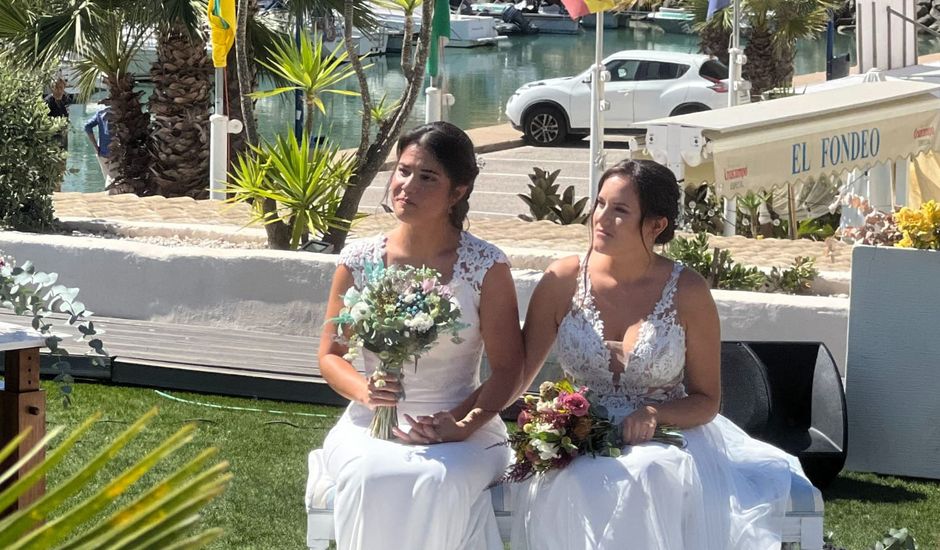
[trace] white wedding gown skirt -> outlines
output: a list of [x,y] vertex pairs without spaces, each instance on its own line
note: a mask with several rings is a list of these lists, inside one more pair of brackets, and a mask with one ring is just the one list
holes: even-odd
[[[565,468],[529,479],[514,491],[512,550],[779,550],[792,474],[803,476],[798,460],[775,447],[753,439],[725,417],[719,416],[705,425],[683,431],[688,445],[683,449],[652,442],[623,448],[618,458],[580,456]],[[685,329],[678,320],[674,303],[681,267],[677,264],[653,311],[641,325],[634,348],[625,355],[604,341],[604,325],[592,297],[589,277],[581,278],[570,310],[560,324],[555,345],[556,355],[567,376],[577,385],[591,388],[614,422],[619,423],[639,406],[681,399],[687,395],[683,384],[685,361]]]
[[619,458],[581,456],[560,471],[532,478],[515,488],[512,550],[610,550],[614,549],[671,550],[767,550],[780,548],[782,521],[788,500],[792,469],[800,471],[796,460],[771,446],[752,439],[726,418],[719,416],[709,424],[684,432],[687,442],[686,450],[654,442],[625,448]]
[[506,440],[505,428],[498,418],[474,433],[467,441],[425,446],[411,446],[371,438],[367,423],[357,423],[349,409],[327,437],[324,446],[326,468],[335,481],[334,518],[339,549],[422,549],[487,550],[503,548],[497,528],[491,498],[485,488],[504,472],[509,460],[509,453],[505,446],[490,447]]
[[[464,441],[423,446],[408,445],[371,438],[369,427],[373,413],[361,404],[352,403],[326,438],[322,451],[326,472],[335,484],[333,505],[336,539],[338,550],[502,550],[488,486],[503,474],[512,456],[506,442],[505,424],[496,417]],[[507,261],[499,249],[464,232],[461,236],[458,257],[450,287],[461,308],[461,321],[468,326],[459,333],[463,341],[455,345],[446,334],[414,365],[405,365],[406,400],[399,403],[399,424],[406,432],[409,425],[403,415],[428,415],[457,406],[480,385],[479,371],[483,345],[478,314],[481,284],[488,268],[495,263]],[[383,261],[385,241],[382,237],[349,244],[339,260],[351,270],[360,289],[365,263]],[[376,357],[364,354],[366,375],[376,367]]]

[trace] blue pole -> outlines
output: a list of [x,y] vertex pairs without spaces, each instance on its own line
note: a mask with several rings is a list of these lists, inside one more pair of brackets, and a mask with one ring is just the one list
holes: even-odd
[[[304,129],[304,100],[302,91],[296,89],[295,94],[295,118],[294,131],[295,137],[299,144],[302,140]],[[303,25],[303,13],[298,13],[295,26],[295,41],[298,48],[300,47],[302,27]]]

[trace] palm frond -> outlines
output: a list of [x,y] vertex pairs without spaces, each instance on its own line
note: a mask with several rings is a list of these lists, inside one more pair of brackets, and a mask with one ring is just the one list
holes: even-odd
[[[64,550],[88,550],[100,548],[201,548],[222,534],[217,528],[192,535],[192,530],[199,523],[199,511],[226,488],[231,479],[226,461],[209,466],[208,461],[216,455],[216,449],[206,449],[172,474],[159,480],[135,500],[96,525],[88,525],[121,495],[151,472],[156,465],[191,441],[195,425],[186,425],[109,481],[83,502],[76,504],[67,504],[74,495],[88,486],[96,474],[111,464],[117,455],[144,430],[156,413],[155,409],[145,414],[60,485],[51,489],[36,502],[0,520],[0,547],[11,550],[55,547]],[[18,472],[20,477],[0,493],[0,502],[4,508],[33,486],[51,469],[63,461],[72,449],[101,417],[96,414],[81,424],[36,466],[24,473],[22,460],[5,472],[4,478]],[[32,449],[33,454],[45,448],[62,429],[55,429]],[[64,507],[53,520],[47,518]],[[9,444],[0,454],[6,454]]]
[[0,40],[14,40],[27,34],[30,23],[29,13],[27,4],[21,1],[13,0],[0,0]]

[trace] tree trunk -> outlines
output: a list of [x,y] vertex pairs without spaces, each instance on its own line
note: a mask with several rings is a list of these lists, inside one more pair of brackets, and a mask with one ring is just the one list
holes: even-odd
[[[237,119],[245,123],[246,117],[242,110],[241,95],[240,90],[241,74],[238,69],[237,60],[237,47],[230,49],[227,58],[226,74],[227,102],[228,115],[230,119]],[[245,130],[236,134],[229,134],[229,172],[234,170],[238,156],[242,154],[249,149]],[[244,39],[241,43],[245,49],[247,58],[254,59],[254,54],[250,38],[251,32],[246,27]],[[248,85],[249,89],[253,91],[257,88],[257,71],[256,64],[252,63],[249,68]],[[247,5],[246,21],[253,21],[258,11],[257,0],[248,0]],[[248,115],[254,117],[253,110]]]
[[773,88],[776,84],[778,70],[775,65],[777,61],[772,35],[768,28],[755,26],[751,31],[749,39],[744,51],[748,61],[743,67],[744,78],[750,82],[752,86],[751,94],[756,96]]
[[237,97],[240,107],[246,142],[250,145],[258,144],[257,123],[254,113],[253,104],[250,94],[254,91],[255,84],[249,61],[251,54],[248,50],[247,31],[249,6],[250,0],[239,0],[237,11],[237,22],[235,46],[239,93]]
[[[237,22],[235,47],[238,89],[237,102],[240,108],[241,119],[244,124],[244,139],[247,151],[249,145],[256,145],[258,141],[257,121],[254,115],[253,101],[249,94],[254,91],[255,80],[251,65],[249,61],[250,57],[247,35],[248,15],[250,11],[254,15],[257,11],[257,0],[239,0],[237,7]],[[269,247],[275,249],[289,249],[290,243],[290,228],[280,221],[264,225],[267,234]],[[268,217],[276,215],[277,206],[276,201],[266,198],[262,204],[263,210]]]
[[[371,101],[363,69],[358,59],[351,61],[359,79],[364,109],[360,144],[356,154],[356,173],[350,180],[336,213],[337,218],[345,220],[353,220],[358,211],[358,207],[365,190],[375,178],[399,136],[419,94],[423,91],[423,83],[428,55],[433,2],[425,0],[422,4],[422,24],[415,59],[400,102],[388,120],[382,122],[374,143],[370,137],[369,122]],[[334,227],[323,239],[333,245],[333,253],[339,253],[344,246],[348,235],[348,227]],[[351,23],[347,23],[344,34],[347,51],[352,52]],[[344,8],[346,20],[352,22],[352,0],[345,0]]]
[[114,184],[111,190],[111,194],[128,193],[135,193],[140,196],[154,195],[154,187],[151,179],[150,164],[150,155],[148,150],[149,132],[149,115],[143,111],[140,99],[144,92],[134,90],[135,81],[133,76],[127,73],[119,75],[107,75],[104,80],[109,90],[109,97],[102,102],[111,107],[108,120],[111,139],[108,158],[115,172]]
[[159,33],[156,59],[151,70],[154,87],[148,105],[152,117],[151,146],[153,178],[159,193],[167,197],[188,196],[198,199],[208,198],[209,156],[209,135],[208,120],[211,101],[210,86],[212,67],[203,40],[192,38],[182,25],[177,24]]
[[715,17],[707,24],[702,28],[699,34],[700,38],[700,52],[707,55],[711,55],[716,57],[727,65],[729,61],[729,55],[728,50],[730,46],[731,31],[719,23],[721,18]]

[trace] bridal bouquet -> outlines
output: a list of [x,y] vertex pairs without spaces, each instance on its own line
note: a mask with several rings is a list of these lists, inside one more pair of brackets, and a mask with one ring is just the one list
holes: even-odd
[[[362,289],[350,288],[343,296],[344,306],[337,317],[331,320],[337,327],[338,339],[350,347],[345,359],[354,359],[359,346],[376,354],[380,362],[373,375],[376,386],[383,387],[385,378],[402,380],[405,360],[413,359],[417,365],[417,358],[430,349],[442,333],[450,333],[453,342],[460,343],[458,333],[465,325],[459,322],[461,312],[448,287],[439,283],[439,273],[431,268],[404,266],[385,266],[380,263],[365,265],[366,281]],[[398,426],[397,407],[378,407],[375,412],[371,425],[373,438],[392,439],[392,428]]]
[[[586,387],[576,388],[567,379],[559,382],[545,382],[541,384],[539,396],[525,395],[523,408],[517,419],[518,430],[510,435],[508,442],[516,457],[503,479],[514,482],[522,481],[534,475],[565,467],[577,456],[587,454],[614,457],[619,456],[622,443],[620,427],[611,423],[604,407],[591,402],[591,393]],[[671,426],[659,426],[656,430],[653,440],[682,447],[686,444],[680,432]]]

